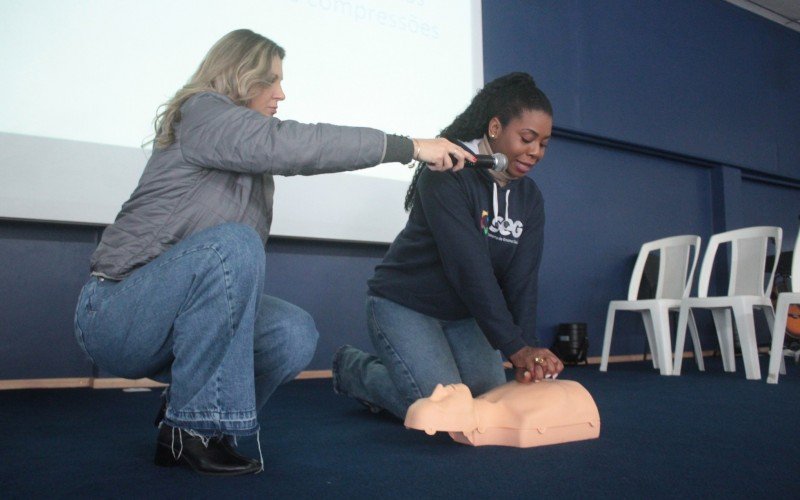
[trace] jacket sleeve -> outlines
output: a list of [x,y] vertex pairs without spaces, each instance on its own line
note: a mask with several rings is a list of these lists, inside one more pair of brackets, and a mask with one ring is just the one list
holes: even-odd
[[318,124],[303,124],[293,121],[283,121],[274,117],[267,117],[251,109],[233,104],[227,97],[212,93],[203,93],[189,99],[181,109],[181,120],[178,125],[177,137],[184,160],[196,166],[248,173],[267,173],[279,175],[310,175],[359,169],[376,165],[384,160],[386,149],[386,134],[376,129]]
[[466,193],[453,173],[435,173],[424,171],[418,182],[419,198],[426,218],[437,246],[446,277],[458,294],[492,346],[507,356],[513,354],[526,345],[523,339],[522,331],[515,323],[493,269],[485,237],[477,228]]
[[545,216],[543,199],[537,187],[535,200],[527,220],[512,261],[500,281],[506,301],[517,325],[522,329],[523,338],[531,345],[538,345],[538,339],[536,333],[536,326],[538,295],[538,280],[539,270],[543,249]]

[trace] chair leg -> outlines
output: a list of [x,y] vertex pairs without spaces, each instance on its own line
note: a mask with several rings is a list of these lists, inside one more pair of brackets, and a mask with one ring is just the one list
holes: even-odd
[[651,316],[653,323],[653,331],[655,346],[654,358],[658,357],[658,361],[661,375],[671,375],[672,371],[672,354],[670,332],[669,314],[667,308],[661,308],[657,307],[651,311]]
[[783,348],[787,319],[788,315],[789,301],[786,296],[779,295],[775,311],[775,317],[772,332],[772,337],[768,370],[767,383],[778,384],[779,368],[781,374],[785,374],[785,368],[783,365]]
[[659,363],[658,346],[656,342],[654,330],[656,330],[657,326],[654,327],[654,319],[652,311],[642,311],[641,314],[646,334],[647,343],[650,350],[652,364],[655,369],[659,369]]
[[[775,330],[774,326],[775,322],[775,313],[773,308],[771,304],[766,306],[760,306],[760,309],[763,310],[768,326],[770,334]],[[784,360],[782,356],[780,366],[780,373],[785,375],[786,371],[785,370]],[[788,310],[787,313],[785,316],[788,316]],[[785,320],[789,320],[786,317]]]
[[609,306],[605,328],[602,352],[601,358],[600,371],[605,373],[607,370],[608,360],[610,352],[610,348],[613,331],[615,315],[616,310],[613,306]]
[[774,324],[775,316],[774,311],[771,305],[766,306],[758,306],[758,308],[762,310],[764,314],[770,332],[772,332],[774,328]]
[[733,312],[739,337],[746,378],[752,380],[759,380],[761,377],[756,338],[755,337],[755,329],[753,309],[751,304],[737,304],[733,308]]
[[675,348],[672,375],[681,375],[681,370],[683,357],[683,353],[688,317],[691,311],[690,307],[681,305],[679,313],[676,334]]
[[702,349],[700,342],[697,326],[692,312],[689,309],[688,316],[688,326],[691,334],[693,345],[694,350],[695,358],[699,371],[705,371]]
[[722,358],[724,371],[729,372],[735,372],[736,368],[735,361],[733,337],[733,330],[731,314],[730,310],[726,308],[724,309],[713,309],[712,313]]

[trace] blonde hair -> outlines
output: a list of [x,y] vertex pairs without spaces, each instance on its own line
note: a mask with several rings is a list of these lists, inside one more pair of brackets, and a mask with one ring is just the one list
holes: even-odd
[[154,121],[155,133],[154,145],[158,148],[165,148],[175,142],[175,126],[181,119],[180,107],[191,97],[199,93],[210,91],[228,96],[236,105],[247,105],[257,94],[261,87],[273,84],[274,76],[270,72],[273,59],[276,55],[282,60],[285,56],[285,50],[271,40],[250,30],[240,29],[228,33],[213,45],[190,80],[168,101],[161,105]]

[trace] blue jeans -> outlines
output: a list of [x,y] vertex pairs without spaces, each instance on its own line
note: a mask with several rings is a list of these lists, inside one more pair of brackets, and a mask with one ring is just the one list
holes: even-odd
[[197,233],[181,241],[122,281],[92,277],[82,289],[75,316],[75,332],[78,343],[97,366],[115,375],[128,378],[150,377],[170,384],[167,396],[166,424],[205,435],[248,435],[258,432],[257,413],[278,385],[294,378],[312,359],[318,336],[313,320],[305,311],[279,299],[264,295],[265,255],[262,242],[253,228],[239,224],[223,224]]
[[439,320],[417,312],[384,298],[369,296],[366,301],[369,336],[377,355],[372,355],[347,345],[336,352],[333,364],[333,381],[336,392],[356,398],[371,406],[385,409],[403,420],[408,408],[417,399],[430,396],[437,384],[452,384],[463,383],[469,387],[475,397],[506,382],[505,374],[499,351],[494,350],[473,319],[450,321]]

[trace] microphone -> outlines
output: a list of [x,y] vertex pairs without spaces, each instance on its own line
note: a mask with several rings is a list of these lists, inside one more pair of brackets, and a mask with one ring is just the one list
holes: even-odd
[[501,153],[495,153],[492,155],[485,155],[479,154],[473,155],[477,158],[475,162],[471,162],[465,159],[464,166],[467,168],[483,168],[490,169],[497,172],[503,172],[507,169],[508,163],[507,157]]
[[[495,153],[491,155],[474,154],[476,161],[472,162],[465,158],[464,163],[465,168],[483,168],[492,170],[498,172],[504,172],[508,166],[508,159],[503,153]],[[460,141],[449,139],[466,151],[470,151],[470,149],[462,143]],[[450,155],[453,162],[457,161],[453,155]]]

